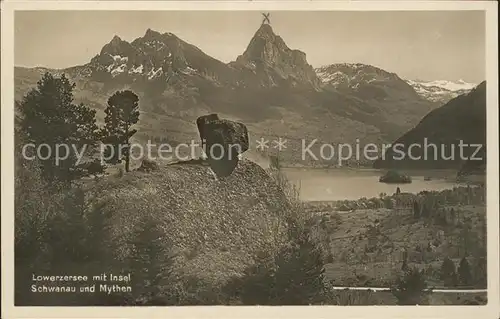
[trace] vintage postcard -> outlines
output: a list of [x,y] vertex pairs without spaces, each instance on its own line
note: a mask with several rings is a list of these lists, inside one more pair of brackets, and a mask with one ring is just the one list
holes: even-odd
[[6,1],[1,7],[2,39],[2,318],[180,317],[185,318],[414,318],[499,318],[498,89],[497,3],[488,1],[386,2],[268,1],[70,1]]

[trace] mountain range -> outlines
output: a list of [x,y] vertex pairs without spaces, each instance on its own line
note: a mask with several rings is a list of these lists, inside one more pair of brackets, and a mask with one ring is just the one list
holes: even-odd
[[75,100],[86,104],[98,110],[98,121],[103,120],[107,98],[116,90],[131,89],[139,95],[141,114],[137,139],[142,142],[152,139],[167,140],[172,143],[182,143],[198,138],[195,122],[197,116],[216,112],[222,117],[244,122],[248,127],[251,137],[251,148],[257,139],[287,138],[287,149],[281,152],[284,163],[294,164],[301,162],[302,140],[330,143],[354,143],[358,139],[361,144],[391,142],[415,126],[423,117],[457,92],[442,86],[450,95],[429,93],[440,86],[401,79],[398,75],[370,65],[358,64],[334,64],[315,69],[308,63],[305,52],[288,47],[283,39],[267,24],[262,24],[251,39],[245,51],[232,62],[225,63],[208,55],[194,45],[186,42],[170,32],[162,33],[149,29],[142,36],[129,43],[116,35],[86,64],[59,70],[15,67],[15,87],[16,99],[20,99],[31,88],[35,86],[42,73],[49,71],[57,74],[64,73],[76,83]]

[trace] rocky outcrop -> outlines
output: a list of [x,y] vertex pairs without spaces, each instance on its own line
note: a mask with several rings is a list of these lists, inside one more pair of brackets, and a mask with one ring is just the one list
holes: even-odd
[[204,151],[210,166],[214,172],[219,177],[225,177],[230,175],[238,164],[239,156],[249,149],[248,131],[245,125],[241,123],[223,119],[219,119],[218,114],[209,114],[211,115],[202,116],[197,119],[197,124]]
[[241,160],[232,174],[223,180],[214,180],[207,165],[168,165],[151,174],[132,171],[121,179],[105,178],[90,190],[88,194],[95,206],[101,208],[100,216],[105,216],[104,223],[108,230],[102,244],[108,251],[109,261],[122,267],[132,253],[130,239],[137,227],[147,218],[152,219],[161,233],[162,241],[171,245],[171,252],[176,255],[174,267],[175,273],[184,278],[196,278],[215,285],[220,284],[234,276],[241,275],[248,266],[255,263],[255,259],[259,254],[277,252],[287,239],[287,223],[285,217],[291,208],[284,194],[273,179],[258,165],[246,160]]

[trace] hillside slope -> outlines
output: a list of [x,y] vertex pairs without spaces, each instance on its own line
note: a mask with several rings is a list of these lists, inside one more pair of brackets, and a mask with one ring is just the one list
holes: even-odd
[[208,167],[195,164],[181,164],[169,165],[150,173],[135,171],[120,178],[111,176],[100,182],[88,191],[95,205],[105,204],[100,212],[108,217],[106,223],[110,230],[106,239],[110,258],[124,262],[130,253],[128,242],[136,227],[145,216],[152,216],[165,237],[171,244],[171,251],[177,255],[175,266],[176,272],[185,277],[195,277],[201,280],[219,284],[233,276],[238,275],[261,253],[276,251],[286,239],[286,224],[283,217],[289,207],[285,196],[271,178],[260,166],[244,159],[238,165],[232,175],[220,181],[216,181]]
[[[420,123],[414,128],[395,141],[392,148],[386,151],[385,158],[375,162],[374,168],[440,168],[459,169],[467,158],[474,156],[485,155],[486,147],[486,82],[482,82],[468,94],[460,95],[441,107],[434,110],[424,117]],[[459,143],[470,145],[475,144],[484,145],[479,153],[475,154],[477,147],[473,146],[464,147],[463,158],[460,153]],[[411,148],[411,154],[414,159],[410,159],[408,151],[412,144],[418,146]],[[400,160],[402,153],[406,155]],[[436,148],[428,145],[435,144]]]
[[[242,159],[231,176],[216,181],[208,166],[196,164],[177,164],[162,166],[151,172],[132,171],[123,176],[115,175],[104,176],[98,180],[81,181],[83,194],[76,189],[71,197],[44,197],[35,171],[24,171],[16,176],[16,182],[29,181],[29,186],[16,184],[16,200],[25,200],[16,206],[16,305],[106,305],[141,304],[141,297],[151,303],[151,295],[158,297],[165,296],[160,305],[197,304],[201,302],[219,303],[214,297],[219,289],[232,280],[243,276],[246,270],[257,263],[259,257],[274,255],[290,242],[288,219],[292,216],[290,203],[274,179],[258,165]],[[34,272],[38,275],[73,274],[90,276],[89,284],[97,284],[96,293],[83,292],[58,294],[32,292],[31,285],[53,287],[61,282],[32,282]],[[98,290],[101,284],[132,286],[132,292],[107,294]],[[131,278],[128,282],[92,280],[93,276],[104,273],[126,276],[130,273]],[[50,213],[43,219],[36,214],[41,207]],[[39,222],[41,226],[35,232],[30,223]],[[71,206],[76,198],[84,198],[77,206]],[[67,283],[68,287],[80,284]],[[29,238],[37,238],[33,244]]]

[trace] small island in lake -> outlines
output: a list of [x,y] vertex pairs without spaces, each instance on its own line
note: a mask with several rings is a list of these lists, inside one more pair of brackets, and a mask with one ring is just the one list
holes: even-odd
[[403,183],[411,183],[412,181],[411,177],[403,174],[396,171],[390,170],[392,171],[389,171],[384,175],[379,178],[379,182],[386,183],[402,184]]

